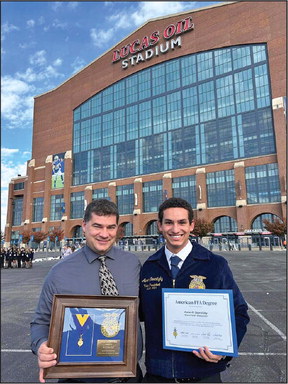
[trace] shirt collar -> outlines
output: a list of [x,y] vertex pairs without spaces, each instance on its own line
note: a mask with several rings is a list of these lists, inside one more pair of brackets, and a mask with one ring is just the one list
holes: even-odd
[[[91,263],[95,260],[99,258],[100,254],[98,254],[91,249],[88,245],[85,245],[85,246],[83,249],[87,259],[89,263]],[[112,246],[108,252],[104,254],[108,257],[112,259],[115,259],[115,254],[116,250],[114,246]]]
[[170,259],[172,255],[176,255],[181,258],[182,261],[184,262],[187,256],[191,253],[192,249],[192,244],[189,240],[188,242],[184,248],[176,254],[171,252],[167,247],[166,245],[165,248],[165,252],[168,263],[170,263]]

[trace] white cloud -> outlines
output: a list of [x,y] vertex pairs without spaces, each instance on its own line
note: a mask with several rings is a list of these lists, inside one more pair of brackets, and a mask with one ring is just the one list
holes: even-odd
[[75,1],[71,2],[68,2],[67,5],[68,8],[73,10],[77,8],[79,4],[79,2],[73,2]]
[[52,28],[53,27],[57,29],[63,29],[63,30],[67,29],[68,25],[68,23],[66,22],[61,22],[57,19],[55,19],[52,24]]
[[13,31],[19,31],[20,29],[20,28],[12,24],[10,24],[7,22],[3,24],[2,25],[1,30],[2,34],[7,34]]
[[36,45],[36,42],[34,41],[28,41],[30,42],[20,43],[18,44],[19,48],[24,49],[26,49],[32,47]]
[[31,19],[26,22],[28,28],[33,28],[35,25],[35,20]]
[[38,20],[38,24],[41,25],[43,25],[45,22],[45,18],[42,16],[40,16]]
[[54,60],[53,65],[54,66],[61,66],[63,61],[61,58],[56,58],[58,59]]
[[53,2],[51,6],[52,10],[56,12],[57,11],[62,7],[63,3],[61,2]]
[[161,2],[155,1],[149,2],[140,2],[137,10],[132,13],[131,17],[137,27],[138,26],[146,22],[147,20],[170,14],[179,13],[184,11],[195,7],[196,2],[175,2],[165,1]]
[[85,66],[86,64],[85,60],[81,58],[78,55],[73,62],[72,61],[71,66],[73,70],[73,74],[77,72]]
[[[7,161],[8,160],[2,157],[1,164],[1,229],[4,233],[6,223],[7,209],[8,193],[8,189],[9,183],[11,179],[17,177],[18,174],[21,174],[22,176],[26,175],[26,161],[22,163],[15,162],[11,160]],[[2,154],[6,152],[9,152],[9,149],[5,148],[2,148],[1,151]],[[18,153],[19,150],[15,150],[11,149],[11,153]]]
[[2,148],[1,148],[1,152],[2,158],[5,157],[7,157],[8,155],[8,157],[14,154],[19,152],[19,149]]
[[106,30],[97,30],[94,28],[93,27],[90,31],[90,36],[94,45],[97,47],[102,47],[104,43],[105,44],[109,42],[113,36],[115,32],[115,28],[113,28]]
[[4,76],[1,80],[1,94],[2,98],[1,109],[2,117],[8,120],[6,128],[10,129],[11,128],[19,127],[26,128],[30,126],[32,121],[33,113],[33,97],[32,95],[36,92],[34,87],[19,79],[14,78],[10,76]]
[[[110,12],[108,17],[106,19],[108,23],[113,23],[113,26],[109,29],[98,29],[92,28],[90,31],[90,36],[94,45],[100,47],[109,42],[116,34],[118,30],[127,28],[129,26],[133,25],[134,27],[138,27],[151,19],[171,14],[183,12],[183,11],[195,8],[196,2],[176,2],[162,1],[140,2],[137,3],[137,9],[132,5],[123,12],[119,12],[119,10],[115,13]],[[110,5],[109,2],[105,2],[105,5]]]
[[32,65],[36,65],[34,66],[41,65],[45,65],[47,61],[46,56],[46,52],[45,50],[42,50],[38,51],[34,54],[29,57],[29,63]]

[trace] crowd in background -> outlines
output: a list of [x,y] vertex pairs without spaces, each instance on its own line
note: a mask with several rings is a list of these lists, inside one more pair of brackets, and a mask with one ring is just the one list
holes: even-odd
[[17,246],[13,246],[8,248],[1,247],[1,268],[7,269],[10,268],[32,268],[33,265],[34,253],[36,251],[31,248],[29,248],[25,249],[24,247],[20,248],[15,247]]

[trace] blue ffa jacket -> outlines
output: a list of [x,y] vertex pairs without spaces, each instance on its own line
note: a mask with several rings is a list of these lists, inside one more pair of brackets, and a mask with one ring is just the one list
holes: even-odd
[[[195,356],[192,352],[167,350],[162,348],[162,288],[173,288],[173,282],[170,269],[165,254],[165,247],[163,247],[147,259],[142,268],[140,275],[140,312],[141,320],[145,321],[146,343],[146,365],[147,373],[161,376],[167,378],[199,378],[210,376],[225,370],[228,362],[231,358],[229,357],[216,363],[209,363]],[[188,289],[193,278],[192,284],[195,288],[218,289],[229,289],[233,290],[237,340],[239,346],[246,332],[249,317],[247,313],[248,309],[247,305],[234,279],[231,271],[226,260],[222,257],[211,252],[197,243],[193,243],[193,249],[184,262],[175,280],[175,288],[182,288]],[[197,281],[201,285],[196,287]]]

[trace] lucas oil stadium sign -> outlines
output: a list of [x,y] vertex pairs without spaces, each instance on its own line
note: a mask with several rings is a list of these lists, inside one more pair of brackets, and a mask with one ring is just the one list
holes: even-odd
[[158,44],[161,36],[159,31],[155,31],[150,34],[150,36],[144,36],[141,40],[137,39],[119,49],[114,50],[113,53],[112,64],[121,61],[121,65],[123,69],[133,66],[159,55],[167,53],[169,50],[173,50],[177,47],[181,47],[182,42],[181,39],[181,35],[186,32],[190,31],[194,29],[194,25],[192,22],[192,17],[190,16],[181,20],[175,24],[171,24],[166,27],[162,33],[163,37],[166,41],[165,43]]

